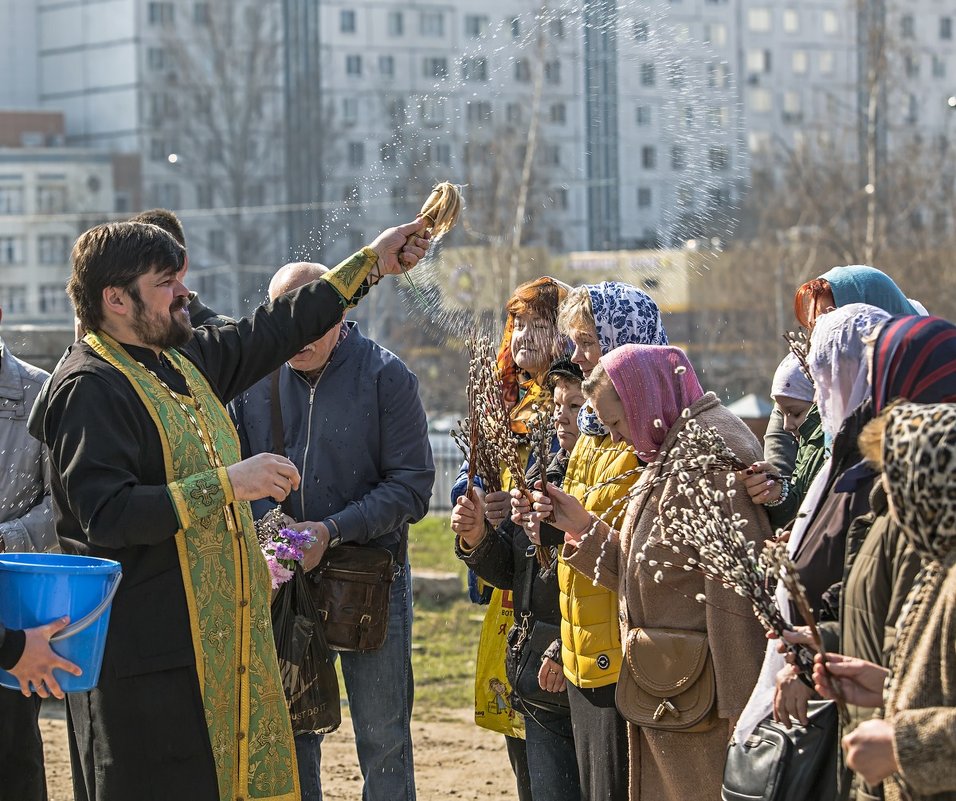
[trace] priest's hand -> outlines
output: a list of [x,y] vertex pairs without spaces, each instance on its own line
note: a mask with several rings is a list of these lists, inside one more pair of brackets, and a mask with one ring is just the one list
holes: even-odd
[[270,497],[279,502],[285,499],[291,491],[299,487],[300,477],[297,469],[293,463],[285,457],[269,453],[263,453],[241,461],[226,468],[235,499],[242,501],[252,501]]
[[24,650],[18,662],[9,672],[18,680],[22,695],[29,697],[32,689],[41,697],[45,698],[51,695],[63,700],[64,694],[53,674],[54,667],[76,676],[81,675],[82,671],[78,666],[61,657],[52,650],[49,644],[50,637],[65,627],[69,622],[69,618],[64,617],[42,626],[25,630],[26,639]]
[[381,275],[396,274],[412,268],[424,257],[428,247],[428,235],[423,218],[417,218],[413,222],[387,229],[378,236],[369,247],[379,256],[377,266]]

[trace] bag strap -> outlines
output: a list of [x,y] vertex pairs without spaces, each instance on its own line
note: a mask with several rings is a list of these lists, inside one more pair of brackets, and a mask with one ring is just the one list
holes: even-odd
[[[279,386],[280,373],[281,367],[271,374],[271,416],[272,450],[275,454],[284,457],[286,456],[284,444],[284,426],[281,409]],[[290,517],[294,518],[288,496],[279,504],[283,512]]]
[[520,588],[520,597],[516,598],[516,607],[524,615],[530,617],[532,589],[536,571],[537,562],[534,544],[529,544],[526,553],[526,568],[523,581]]

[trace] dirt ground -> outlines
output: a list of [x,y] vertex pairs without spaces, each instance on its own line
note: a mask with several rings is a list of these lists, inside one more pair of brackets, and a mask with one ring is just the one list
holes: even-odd
[[[516,792],[502,737],[477,727],[467,712],[450,713],[445,721],[422,721],[413,719],[412,728],[418,799],[425,801],[453,798],[457,801],[515,798]],[[326,801],[360,801],[362,788],[350,720],[343,715],[343,726],[323,743],[323,793]],[[44,706],[41,723],[44,741],[49,792],[49,801],[73,801],[65,719],[61,708]]]

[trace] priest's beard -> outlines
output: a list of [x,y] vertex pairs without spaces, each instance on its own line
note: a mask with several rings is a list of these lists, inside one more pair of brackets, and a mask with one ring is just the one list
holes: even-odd
[[188,297],[178,298],[169,308],[169,316],[165,317],[160,313],[150,314],[142,300],[137,294],[131,293],[135,309],[135,312],[131,320],[131,325],[138,338],[146,345],[163,349],[180,347],[189,342],[193,335],[193,330],[187,314],[181,313],[188,305]]

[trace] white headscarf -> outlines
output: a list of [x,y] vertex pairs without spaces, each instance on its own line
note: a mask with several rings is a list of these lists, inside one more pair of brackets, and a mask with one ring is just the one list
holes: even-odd
[[779,365],[774,374],[770,393],[772,398],[781,397],[789,398],[800,401],[813,402],[815,388],[804,373],[799,361],[792,353],[788,353]]
[[818,317],[811,336],[808,363],[816,388],[816,399],[824,432],[831,438],[835,437],[844,421],[869,395],[868,349],[864,340],[880,325],[890,318],[890,314],[876,307],[865,304],[850,304]]

